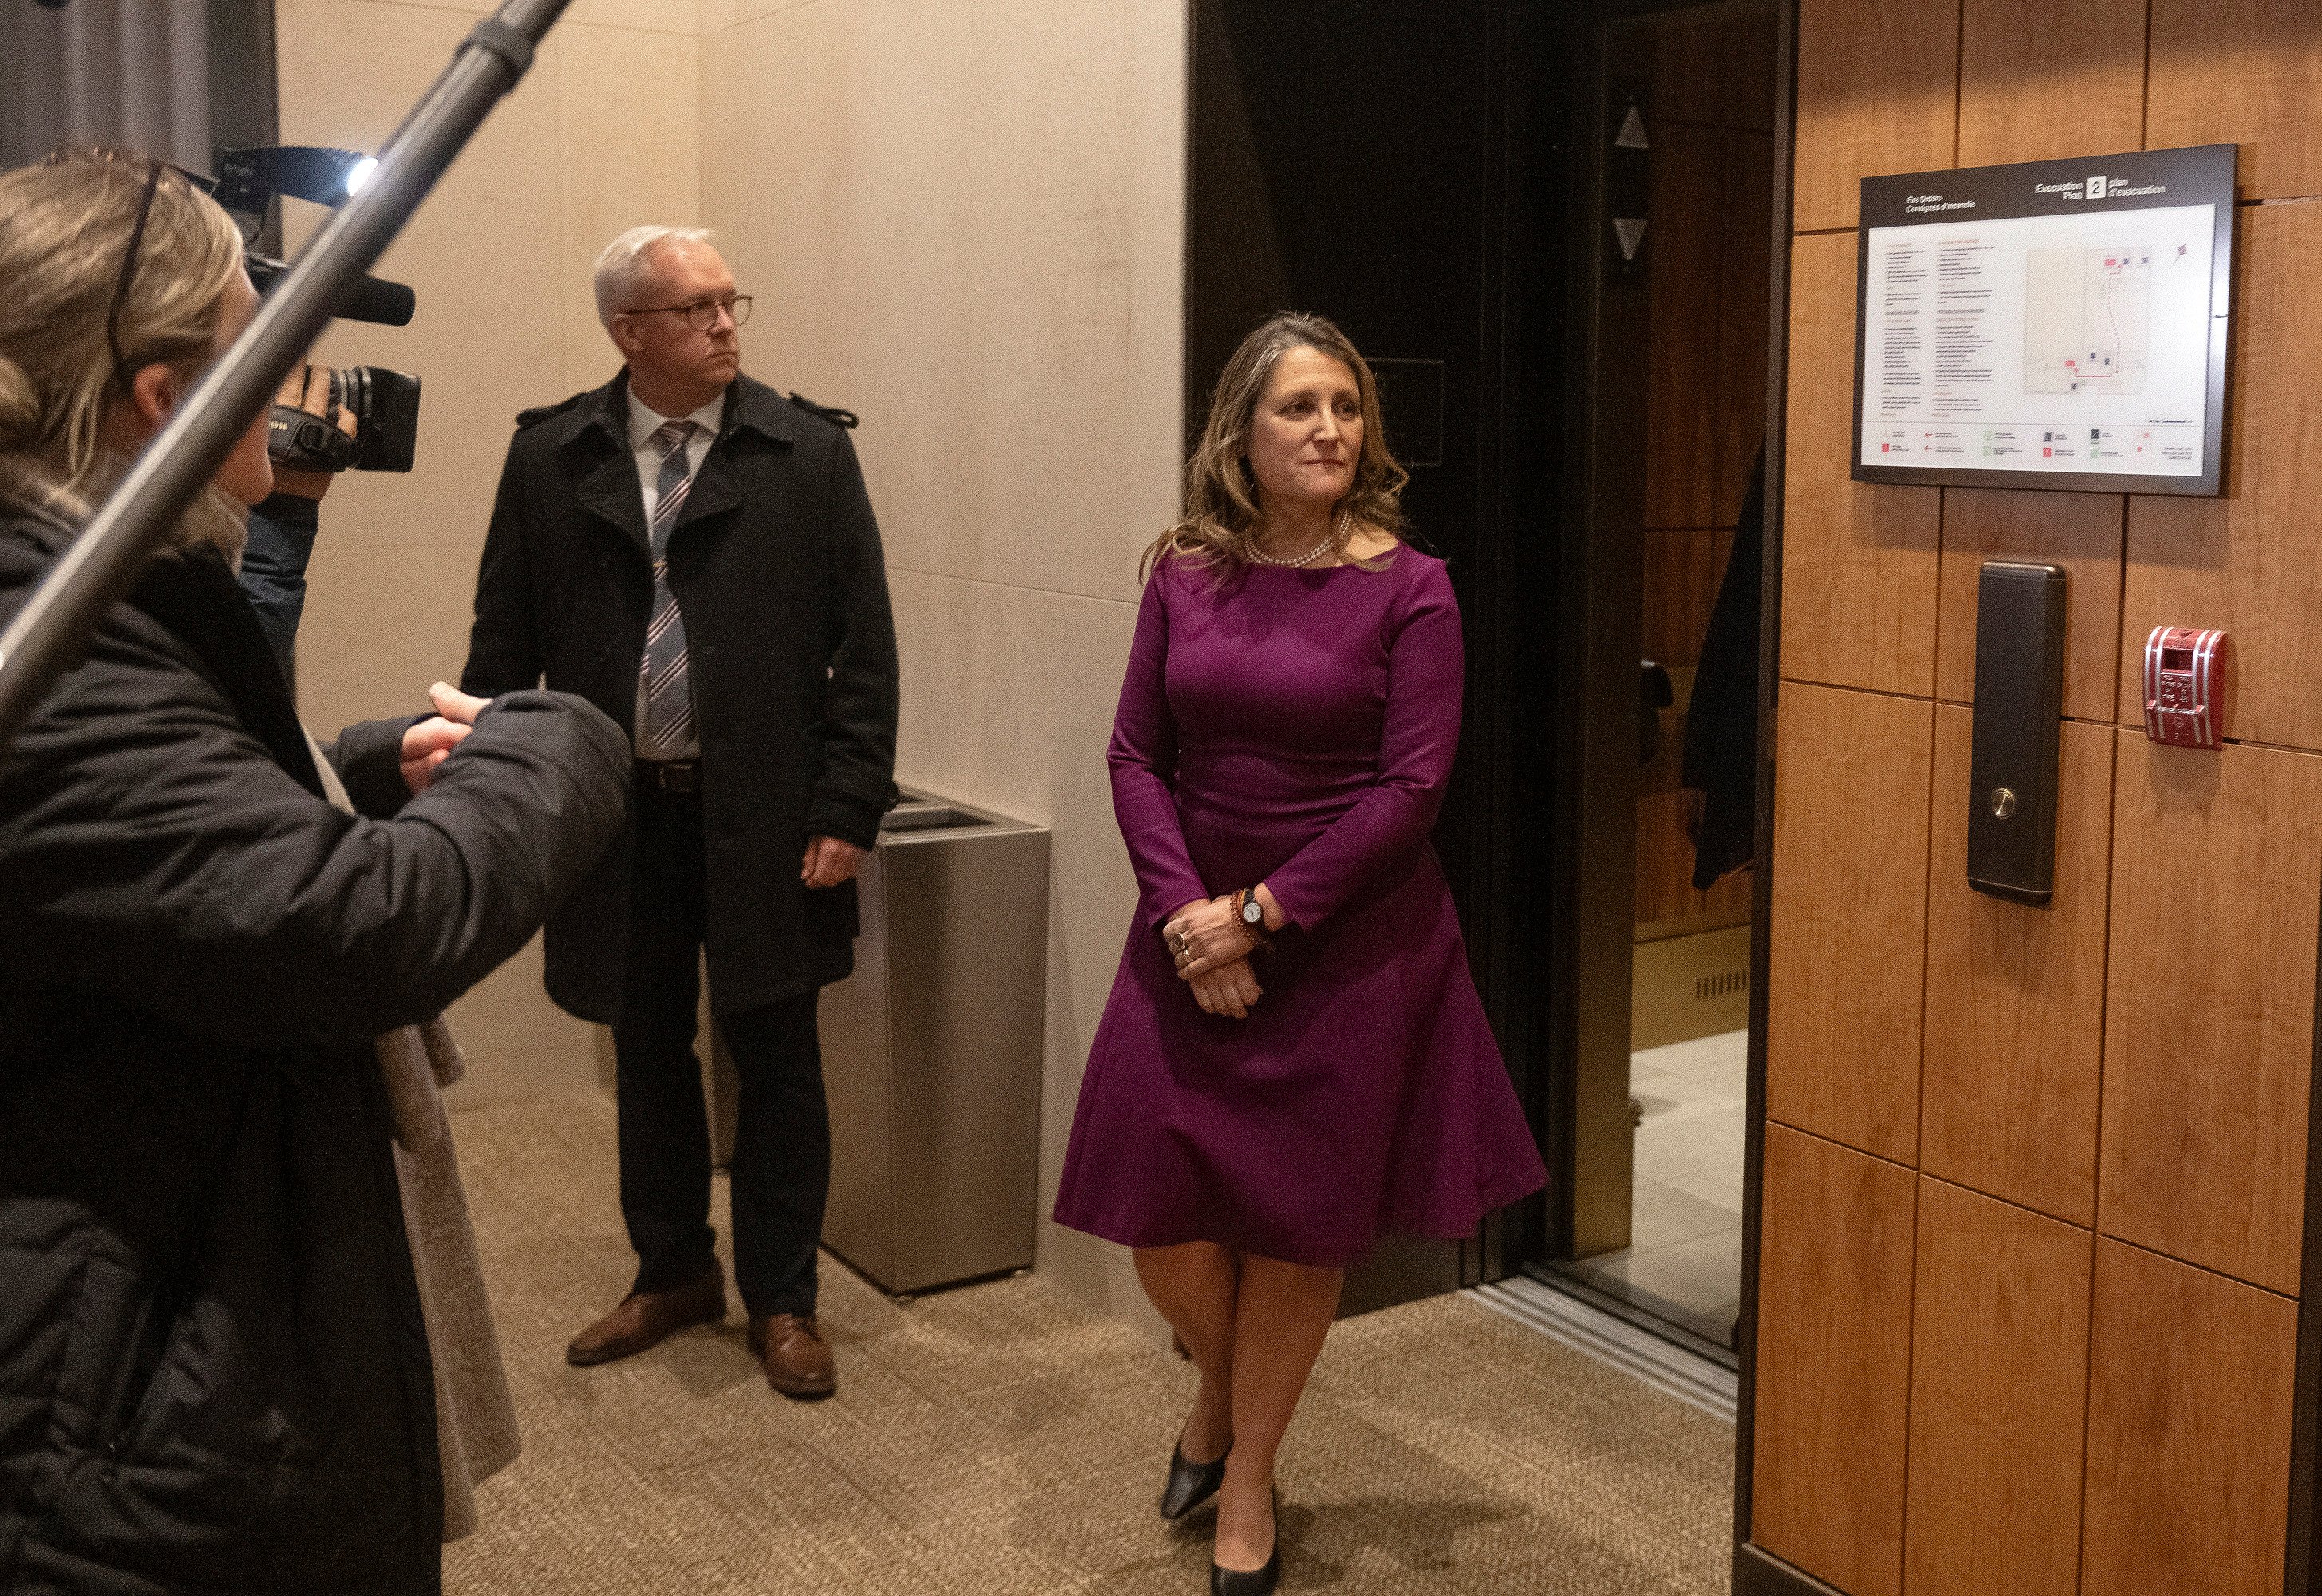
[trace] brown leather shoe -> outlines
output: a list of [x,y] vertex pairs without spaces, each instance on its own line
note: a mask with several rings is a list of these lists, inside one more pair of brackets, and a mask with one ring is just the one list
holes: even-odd
[[696,1325],[717,1322],[725,1317],[726,1303],[722,1272],[715,1268],[698,1281],[673,1290],[630,1293],[619,1305],[585,1329],[567,1346],[567,1363],[575,1366],[594,1366],[644,1352],[674,1333]]
[[785,1314],[751,1318],[745,1340],[753,1355],[761,1361],[767,1382],[775,1391],[794,1400],[817,1400],[835,1393],[836,1381],[834,1357],[813,1317]]

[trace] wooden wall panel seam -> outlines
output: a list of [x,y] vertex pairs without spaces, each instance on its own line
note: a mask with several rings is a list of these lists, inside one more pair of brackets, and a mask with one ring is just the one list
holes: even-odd
[[2100,1241],[2220,1281],[2262,1293],[2279,1301],[2295,1306],[2300,1301],[2299,1297],[2217,1268],[2177,1256],[2160,1248],[2135,1241],[2106,1231],[2099,1226],[2096,1233]]
[[[1797,683],[1784,692],[1777,734],[1781,771],[1776,809],[1778,887],[1769,930],[1773,970],[1767,1111],[1778,1122],[1797,1124],[1909,1169],[1915,1163],[1924,996],[1925,838],[1909,833],[1926,823],[1934,710],[1924,698]],[[1778,862],[1787,857],[1801,868],[1786,875]]]
[[[2223,741],[2227,749],[2239,748],[2312,757],[2322,752],[2322,744],[2308,745],[2228,736]],[[2141,715],[2133,718],[2124,718],[2120,724],[2125,731],[2142,732],[2144,724]]]
[[2025,160],[2094,157],[2144,147],[2147,0],[1966,0],[1975,14],[1961,51],[1961,131],[1956,160],[1963,169]]
[[[1934,552],[1935,578],[1933,640],[1930,652],[1929,698],[1939,700],[1944,675],[1944,627],[1943,624],[1943,577],[1945,550],[1950,528],[1951,497],[1948,491],[1939,489],[1936,497]],[[1932,846],[1933,818],[1931,798],[1929,833],[1931,848],[1930,876],[1932,881]],[[1962,3],[1960,13],[1963,20],[1966,9]],[[1858,347],[1857,362],[1859,368],[1860,354]]]
[[1954,44],[1952,96],[1953,121],[1952,143],[1948,165],[1954,169],[1961,164],[1961,151],[1963,136],[1964,96],[1968,5],[1962,0],[1956,9],[1956,35]]
[[2098,1237],[2090,1321],[2093,1354],[2083,1503],[2082,1591],[2089,1596],[2140,1596],[2155,1589],[2200,1596],[2271,1596],[2284,1590],[2295,1373],[2297,1307],[2272,1292],[2106,1237]]
[[[2088,1587],[2088,1446],[2092,1439],[2092,1405],[2097,1398],[2097,1248],[2100,1238],[2094,1233],[2088,1240],[2088,1345],[2080,1348],[2080,1524],[2071,1580],[2073,1592]],[[2106,902],[2104,916],[2104,957],[2110,962],[2113,952],[2113,917],[2110,902]],[[2097,1116],[2097,1169],[2104,1169],[2104,1116]],[[2104,1053],[2097,1053],[2097,1090],[2104,1090]],[[2120,761],[2113,761],[2113,782],[2120,779]],[[2104,1194],[2097,1196],[2097,1213],[2104,1213]],[[2111,898],[2111,877],[2106,877],[2106,898]],[[2106,999],[2111,997],[2111,989],[2106,989]],[[2153,14],[2149,4],[2144,14]]]
[[1827,680],[1818,678],[1785,671],[1780,679],[1785,684],[1802,686],[1860,695],[1866,697],[1932,705],[1937,701],[1932,695],[1886,689],[1863,687],[1846,682]]
[[2070,1358],[2070,1336],[2087,1337],[2095,1238],[2089,1230],[1956,1183],[1922,1175],[1915,1234],[1909,1514],[1903,1596],[2067,1596],[2079,1563],[2080,1487],[2085,1463],[2085,1401],[2071,1400],[2072,1382],[2087,1380],[2085,1363]]
[[1979,570],[1990,561],[2052,563],[2067,572],[2062,712],[2066,717],[2113,719],[2118,716],[2121,612],[2125,531],[2125,496],[2116,493],[2080,493],[2021,487],[1945,488],[1937,606],[1938,636],[1936,696],[1945,701],[1972,702]]
[[2125,727],[2114,737],[2118,752],[2111,945],[2108,959],[2098,1231],[2108,1238],[2293,1300],[2300,1288],[2306,1127],[2315,1037],[2316,885],[2322,862],[2322,755],[2229,748],[2216,753],[2162,749]]
[[[1915,1407],[1917,1347],[1918,1268],[1919,1229],[1923,1212],[1919,1172],[1913,1168],[1910,1195],[1910,1285],[1905,1295],[1905,1341],[1902,1373],[1903,1389],[1902,1461],[1899,1483],[1900,1496],[1896,1583],[1898,1596],[1910,1596],[1906,1585],[1910,1541],[1911,1453],[1910,1436]],[[1924,1053],[1924,1023],[1921,1041]]]
[[[2129,588],[2128,571],[2130,524],[2134,496],[2123,495],[2121,498],[2122,522],[2119,546],[2119,579],[2116,596],[2116,612],[2113,630],[2116,657],[2125,641],[2127,625]],[[2114,715],[2117,717],[2121,709],[2121,687],[2116,665],[2114,692]],[[2117,833],[2116,816],[2118,759],[2115,752],[2116,813],[2113,833],[2116,841]],[[2111,872],[2108,853],[2107,871],[2107,892],[2109,897]],[[2107,907],[2107,962],[2109,955],[2109,902]],[[2136,696],[2141,705],[2144,697],[2141,687]],[[2147,10],[2149,34],[2151,5],[2148,0]]]
[[2140,107],[2139,150],[2151,150],[2152,62],[2153,59],[2153,4],[2147,0],[2144,8],[2145,23],[2144,46],[2144,68],[2140,79],[2141,99]]
[[1940,814],[1928,916],[1929,963],[1921,1170],[1943,1181],[2089,1229],[2093,1227],[2116,731],[2107,724],[2063,725],[2059,747],[2055,897],[2046,907],[2011,904],[1972,890],[1966,880],[1969,823],[1963,802],[1971,772],[1974,708],[1962,705],[1938,705],[1934,773]]
[[1826,1134],[1798,1126],[1769,1114],[1767,1119],[1768,1124],[1777,1125],[1785,1130],[1833,1148],[1869,1159],[1917,1178],[1922,1173],[1915,1166],[1855,1145]]
[[[1921,958],[1917,1072],[1910,1166],[1916,1174],[1924,1159],[1926,1115],[1925,1111],[1928,1010],[1934,907],[1933,903],[1940,728],[1931,693],[1929,701],[1928,771],[1922,891],[1920,953]],[[1943,496],[1938,494],[1936,515],[1937,607],[1939,616],[1944,505]],[[1930,688],[1941,680],[1942,627],[1938,623],[1930,674]],[[1907,1465],[1908,1402],[1906,1409],[1906,1460],[1905,1479],[1906,1529],[1904,1544],[1907,1546],[1908,1470]],[[1917,1187],[1914,1188],[1915,1236],[1917,1210]]]
[[[2125,723],[2110,717],[2063,715],[2058,717],[2064,725],[2082,725],[2110,729],[2135,729],[2142,726],[2141,719],[2135,723]],[[1933,701],[1940,707],[1972,710],[1975,706],[1972,699],[1952,698],[1937,694]],[[2307,750],[2292,750],[2290,752],[2317,752]]]
[[1771,1376],[1759,1395],[1773,1399],[1754,1437],[1756,1484],[1750,1537],[1852,1596],[1900,1596],[1918,1190],[1914,1172],[1824,1138],[1769,1126],[1764,1142],[1764,1247],[1775,1271],[1760,1300],[1761,1372]]
[[1926,696],[1931,690],[1939,579],[1935,520],[1940,489],[1923,487],[1888,488],[1852,479],[1849,467],[1851,415],[1857,382],[1855,306],[1860,271],[1858,234],[1851,231],[1794,244],[1788,411],[1782,423],[1790,459],[1785,479],[1784,583],[1780,634],[1784,671],[1842,684]]
[[1961,1181],[1918,1170],[1914,1172],[1920,1179],[1947,1189],[2003,1206],[2012,1210],[2070,1227],[2093,1236],[2098,1233],[2095,1227],[2012,1199],[1983,1190]]
[[[2314,1171],[2322,1165],[2322,1115],[2309,1111],[2307,1152],[2307,1184],[2300,1262],[2300,1299],[2297,1320],[2291,1421],[2290,1491],[2285,1533],[2285,1596],[2313,1596],[2317,1581],[2317,1515],[2322,1505],[2317,1488],[2317,1430],[2322,1430],[2322,1300],[2317,1300],[2311,1284],[2322,1272],[2322,1209],[2317,1206]],[[2322,1100],[2322,960],[2317,960],[2317,1037],[2308,1074],[2309,1104]],[[2317,930],[2317,945],[2322,945],[2322,930]]]
[[[2110,787],[2110,811],[2107,817],[2106,885],[2102,925],[2103,951],[2098,1006],[2099,1039],[2097,1063],[2098,1111],[2093,1151],[2095,1187],[2092,1194],[2091,1227],[2101,1236],[2104,1207],[2103,1181],[2105,1147],[2103,1110],[2108,1062],[2111,1013],[2111,970],[2120,832],[2118,806],[2121,772],[2117,734],[2113,739]],[[2126,581],[2122,582],[2125,604]]]

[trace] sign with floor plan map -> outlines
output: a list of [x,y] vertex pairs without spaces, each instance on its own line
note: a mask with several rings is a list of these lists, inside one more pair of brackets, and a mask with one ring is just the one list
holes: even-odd
[[2220,145],[1866,178],[1861,181],[1853,478],[1876,482],[2211,495],[2220,492],[2236,146]]

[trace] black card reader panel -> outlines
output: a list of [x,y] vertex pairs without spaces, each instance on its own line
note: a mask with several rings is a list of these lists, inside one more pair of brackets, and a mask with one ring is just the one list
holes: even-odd
[[2061,731],[2067,574],[2053,565],[1991,561],[1980,567],[1967,862],[1970,886],[1977,889],[2025,903],[2045,904],[2052,898]]

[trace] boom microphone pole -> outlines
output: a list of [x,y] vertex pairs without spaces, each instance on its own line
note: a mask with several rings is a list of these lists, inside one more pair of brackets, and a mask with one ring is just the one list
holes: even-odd
[[495,14],[479,23],[380,153],[378,169],[362,190],[335,213],[266,300],[252,322],[209,369],[0,635],[0,749],[5,749],[59,677],[79,661],[103,613],[130,589],[149,558],[329,321],[352,287],[365,276],[496,104],[522,80],[539,42],[570,0],[505,0]]

